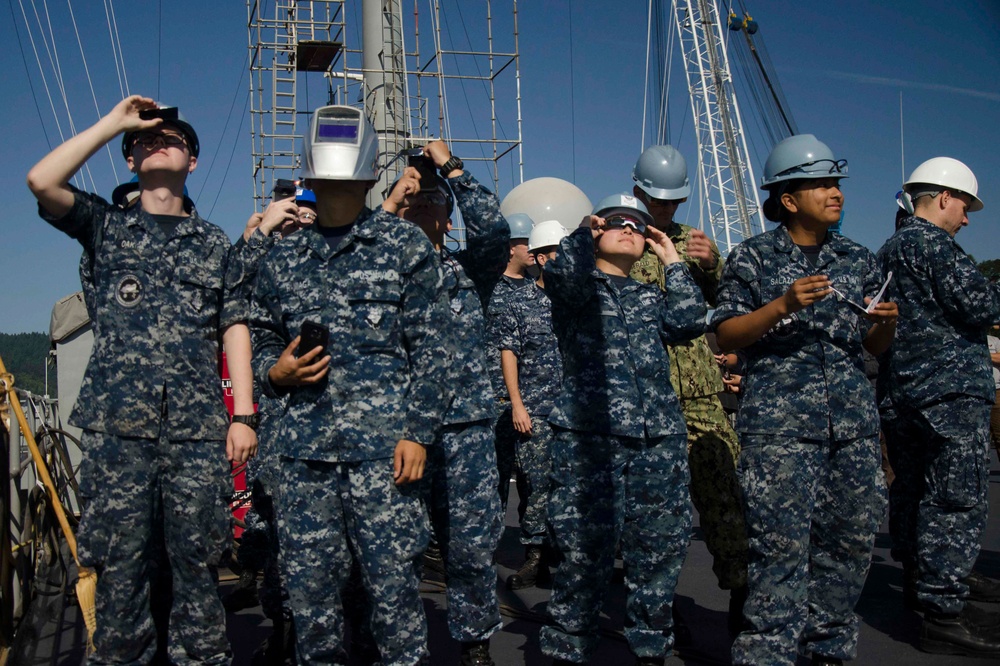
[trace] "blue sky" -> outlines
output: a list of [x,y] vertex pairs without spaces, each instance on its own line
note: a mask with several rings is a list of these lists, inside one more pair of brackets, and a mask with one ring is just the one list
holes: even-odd
[[[815,134],[849,162],[844,233],[874,250],[891,234],[895,192],[901,187],[900,95],[902,91],[906,174],[926,158],[946,154],[965,161],[977,174],[985,207],[957,239],[978,261],[1000,257],[1000,53],[1000,3],[990,0],[926,1],[876,3],[853,0],[747,0],[800,130]],[[518,8],[525,179],[550,175],[575,182],[593,200],[631,187],[630,170],[641,149],[646,22],[645,2],[610,4],[596,0],[522,0]],[[200,211],[235,238],[253,209],[249,127],[245,118],[247,37],[245,4],[237,0],[215,3],[172,0],[159,18],[156,3],[119,2],[114,5],[130,90],[178,105],[199,131],[203,151],[199,167],[188,183]],[[0,58],[5,74],[0,122],[5,131],[0,179],[7,199],[0,240],[4,286],[0,291],[0,332],[47,331],[52,303],[80,288],[76,272],[80,246],[40,221],[24,181],[26,171],[60,140],[18,2],[10,4],[9,17],[0,22]],[[77,128],[89,126],[102,114],[122,98],[103,3],[74,3],[75,16],[95,93],[90,89],[66,3],[48,2],[67,99]],[[674,60],[671,91],[670,138],[688,158],[694,178],[694,136],[679,54]],[[127,174],[116,143],[90,160],[96,190],[106,196]],[[757,177],[770,146],[758,138],[750,152]],[[465,32],[452,13],[445,39],[461,47]],[[61,96],[51,75],[46,76],[65,132],[69,132]],[[508,21],[502,0],[493,0],[498,28]],[[696,222],[697,210],[690,204],[681,207],[677,218]],[[36,46],[47,70],[49,59],[35,30]],[[457,111],[464,103],[456,94],[450,104]],[[36,22],[30,4],[23,2],[31,23]],[[323,103],[321,92],[311,92],[317,104]],[[45,22],[44,7],[36,1],[40,18]],[[446,12],[457,0],[443,0]]]

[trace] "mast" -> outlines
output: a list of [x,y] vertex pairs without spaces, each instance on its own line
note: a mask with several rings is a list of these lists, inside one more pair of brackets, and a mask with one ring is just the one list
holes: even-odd
[[706,212],[711,234],[724,256],[741,241],[765,230],[760,215],[760,205],[725,47],[725,37],[714,0],[673,0],[677,28],[685,63],[698,149],[698,173],[702,204],[701,225],[704,231]]

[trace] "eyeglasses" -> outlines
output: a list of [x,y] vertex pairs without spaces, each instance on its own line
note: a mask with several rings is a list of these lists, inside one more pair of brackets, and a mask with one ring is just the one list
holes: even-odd
[[616,215],[605,219],[605,229],[620,229],[630,225],[638,234],[645,234],[646,230],[646,224],[635,218],[620,215]]
[[776,177],[797,173],[801,173],[809,175],[821,175],[846,174],[848,163],[846,159],[837,160],[827,159],[822,159],[811,162],[795,166],[776,174]]
[[143,132],[135,135],[132,146],[139,145],[147,149],[154,147],[159,142],[165,147],[174,147],[187,146],[187,141],[182,135],[176,134]]
[[313,222],[317,219],[317,215],[313,213],[309,212],[298,213],[298,219],[304,221],[309,222]]

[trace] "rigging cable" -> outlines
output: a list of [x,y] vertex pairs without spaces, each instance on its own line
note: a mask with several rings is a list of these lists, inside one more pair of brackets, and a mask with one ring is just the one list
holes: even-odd
[[570,86],[571,144],[573,183],[575,184],[577,179],[576,168],[576,140],[574,78],[574,51],[573,46],[572,3],[567,0],[569,11],[568,10],[569,44]]
[[[196,200],[200,199],[203,192],[211,175],[224,138],[227,132],[233,112],[243,85],[244,77],[248,73],[249,52],[248,48],[244,62],[241,68],[241,72],[231,105],[224,127],[216,146],[215,152],[212,157],[205,178],[199,191]],[[227,173],[223,175],[223,184],[228,174],[228,166]],[[237,138],[239,134],[237,131]]]
[[51,151],[53,147],[44,122],[38,103],[37,94],[34,88],[30,72],[24,52],[23,44],[21,40],[16,21],[16,16],[13,10],[12,0],[8,0],[8,4],[12,19],[12,25],[14,28],[22,58],[27,80],[32,93],[32,97],[48,148]]
[[[207,217],[211,218],[220,195],[231,167],[236,148],[238,144],[238,140],[234,140],[233,146],[223,179],[209,212]],[[237,137],[242,131],[246,120],[247,110],[250,100],[250,94],[248,92],[241,118],[242,118],[240,126],[237,132]]]
[[104,5],[114,61],[115,61],[116,71],[119,81],[119,87],[122,99],[129,97],[128,84],[123,53],[121,47],[116,18],[114,12],[112,0],[104,0]]
[[[67,0],[67,4],[71,20],[77,40],[80,51],[82,62],[94,104],[98,119],[102,117],[101,109],[98,103],[82,42],[72,7],[71,0]],[[115,161],[111,152],[111,141],[104,143],[104,148],[109,160],[114,177],[116,182],[121,182],[118,176]]]
[[644,93],[643,98],[641,127],[640,154],[645,148],[646,115],[648,110],[650,57],[650,48],[652,25],[653,23],[652,18],[653,4],[654,0],[649,0],[647,14],[646,56],[645,63]]

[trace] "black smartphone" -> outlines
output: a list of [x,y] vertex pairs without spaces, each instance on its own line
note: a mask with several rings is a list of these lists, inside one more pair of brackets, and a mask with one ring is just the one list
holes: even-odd
[[436,189],[436,170],[435,165],[432,159],[423,153],[423,148],[414,148],[406,151],[408,166],[413,167],[417,170],[420,176],[421,189]]
[[295,196],[297,189],[295,181],[287,179],[277,179],[272,191],[272,200],[276,201],[286,199]]
[[297,351],[297,356],[302,356],[318,346],[322,347],[322,351],[314,359],[319,359],[326,355],[327,347],[329,340],[329,329],[322,325],[306,319],[303,323],[300,330],[300,342]]
[[158,118],[162,118],[164,120],[178,120],[178,111],[177,107],[163,107],[165,108],[146,109],[139,112],[140,119],[145,120],[150,120]]

